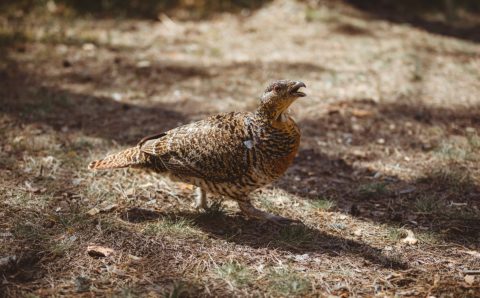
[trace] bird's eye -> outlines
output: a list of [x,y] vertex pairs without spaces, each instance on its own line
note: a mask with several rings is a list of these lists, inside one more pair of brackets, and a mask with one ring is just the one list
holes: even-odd
[[279,85],[275,85],[273,88],[274,91],[278,93],[279,92],[281,91],[281,86]]

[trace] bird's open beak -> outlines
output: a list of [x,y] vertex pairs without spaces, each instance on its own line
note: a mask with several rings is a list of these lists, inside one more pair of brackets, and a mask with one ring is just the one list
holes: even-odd
[[300,81],[296,82],[295,82],[293,86],[291,87],[289,92],[293,95],[297,97],[304,97],[307,95],[303,92],[300,92],[299,89],[303,87],[306,88],[306,85],[302,82],[298,82]]

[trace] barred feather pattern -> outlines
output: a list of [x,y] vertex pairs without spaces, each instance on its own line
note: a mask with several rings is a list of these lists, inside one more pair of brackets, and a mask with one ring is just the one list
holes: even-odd
[[250,192],[271,182],[281,176],[291,163],[298,149],[300,135],[297,127],[291,118],[286,122],[276,126],[272,126],[255,113],[238,113],[232,112],[211,117],[207,119],[177,128],[168,132],[162,138],[149,140],[141,145],[140,150],[147,154],[159,157],[161,163],[146,165],[159,172],[163,172],[165,168],[177,180],[198,186],[211,193],[239,199],[246,196]]
[[[248,200],[248,193],[276,180],[287,170],[298,150],[300,138],[300,132],[293,119],[286,114],[286,109],[295,99],[285,91],[294,84],[298,86],[299,82],[281,81],[286,87],[281,96],[275,96],[278,89],[275,85],[268,87],[263,96],[260,107],[254,112],[233,112],[216,115],[203,120],[182,126],[152,137],[143,139],[138,145],[89,164],[90,169],[102,169],[128,167],[144,168],[168,174],[176,180],[195,185],[207,192],[228,197],[239,201]],[[293,91],[298,91],[298,87]]]

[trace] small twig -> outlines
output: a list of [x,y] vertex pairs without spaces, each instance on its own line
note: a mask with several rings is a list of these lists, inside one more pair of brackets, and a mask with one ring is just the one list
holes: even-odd
[[480,275],[480,270],[472,270],[466,269],[462,271],[464,272],[463,273],[467,275]]

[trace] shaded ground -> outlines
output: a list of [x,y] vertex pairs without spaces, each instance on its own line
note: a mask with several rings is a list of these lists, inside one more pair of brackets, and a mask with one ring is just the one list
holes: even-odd
[[[0,253],[1,295],[10,296],[90,295],[243,296],[431,296],[474,297],[480,294],[480,277],[469,272],[480,269],[480,153],[480,48],[476,40],[458,35],[433,33],[394,21],[365,15],[365,9],[338,2],[324,6],[291,1],[273,1],[246,13],[232,14],[217,13],[204,20],[175,19],[162,15],[156,20],[65,18],[57,6],[48,12],[9,12],[2,15],[0,75]],[[280,181],[254,195],[255,204],[266,210],[301,220],[301,225],[281,228],[241,217],[234,203],[224,202],[205,213],[196,213],[191,206],[193,189],[158,176],[131,170],[92,174],[85,169],[90,160],[136,143],[141,137],[220,112],[255,109],[260,92],[269,81],[280,78],[299,79],[306,83],[309,97],[296,103],[293,111],[303,133],[301,149],[294,164]],[[110,247],[116,252],[107,258],[94,258],[86,253],[88,244]],[[410,229],[419,242],[410,246],[403,241]]]
[[459,38],[476,42],[480,42],[480,23],[478,20],[478,14],[480,11],[480,5],[478,1],[464,0],[459,0],[453,1],[449,0],[437,1],[417,1],[413,0],[399,1],[379,0],[369,1],[349,0],[348,3],[374,17],[402,24],[409,24],[420,29],[425,30],[432,33]]

